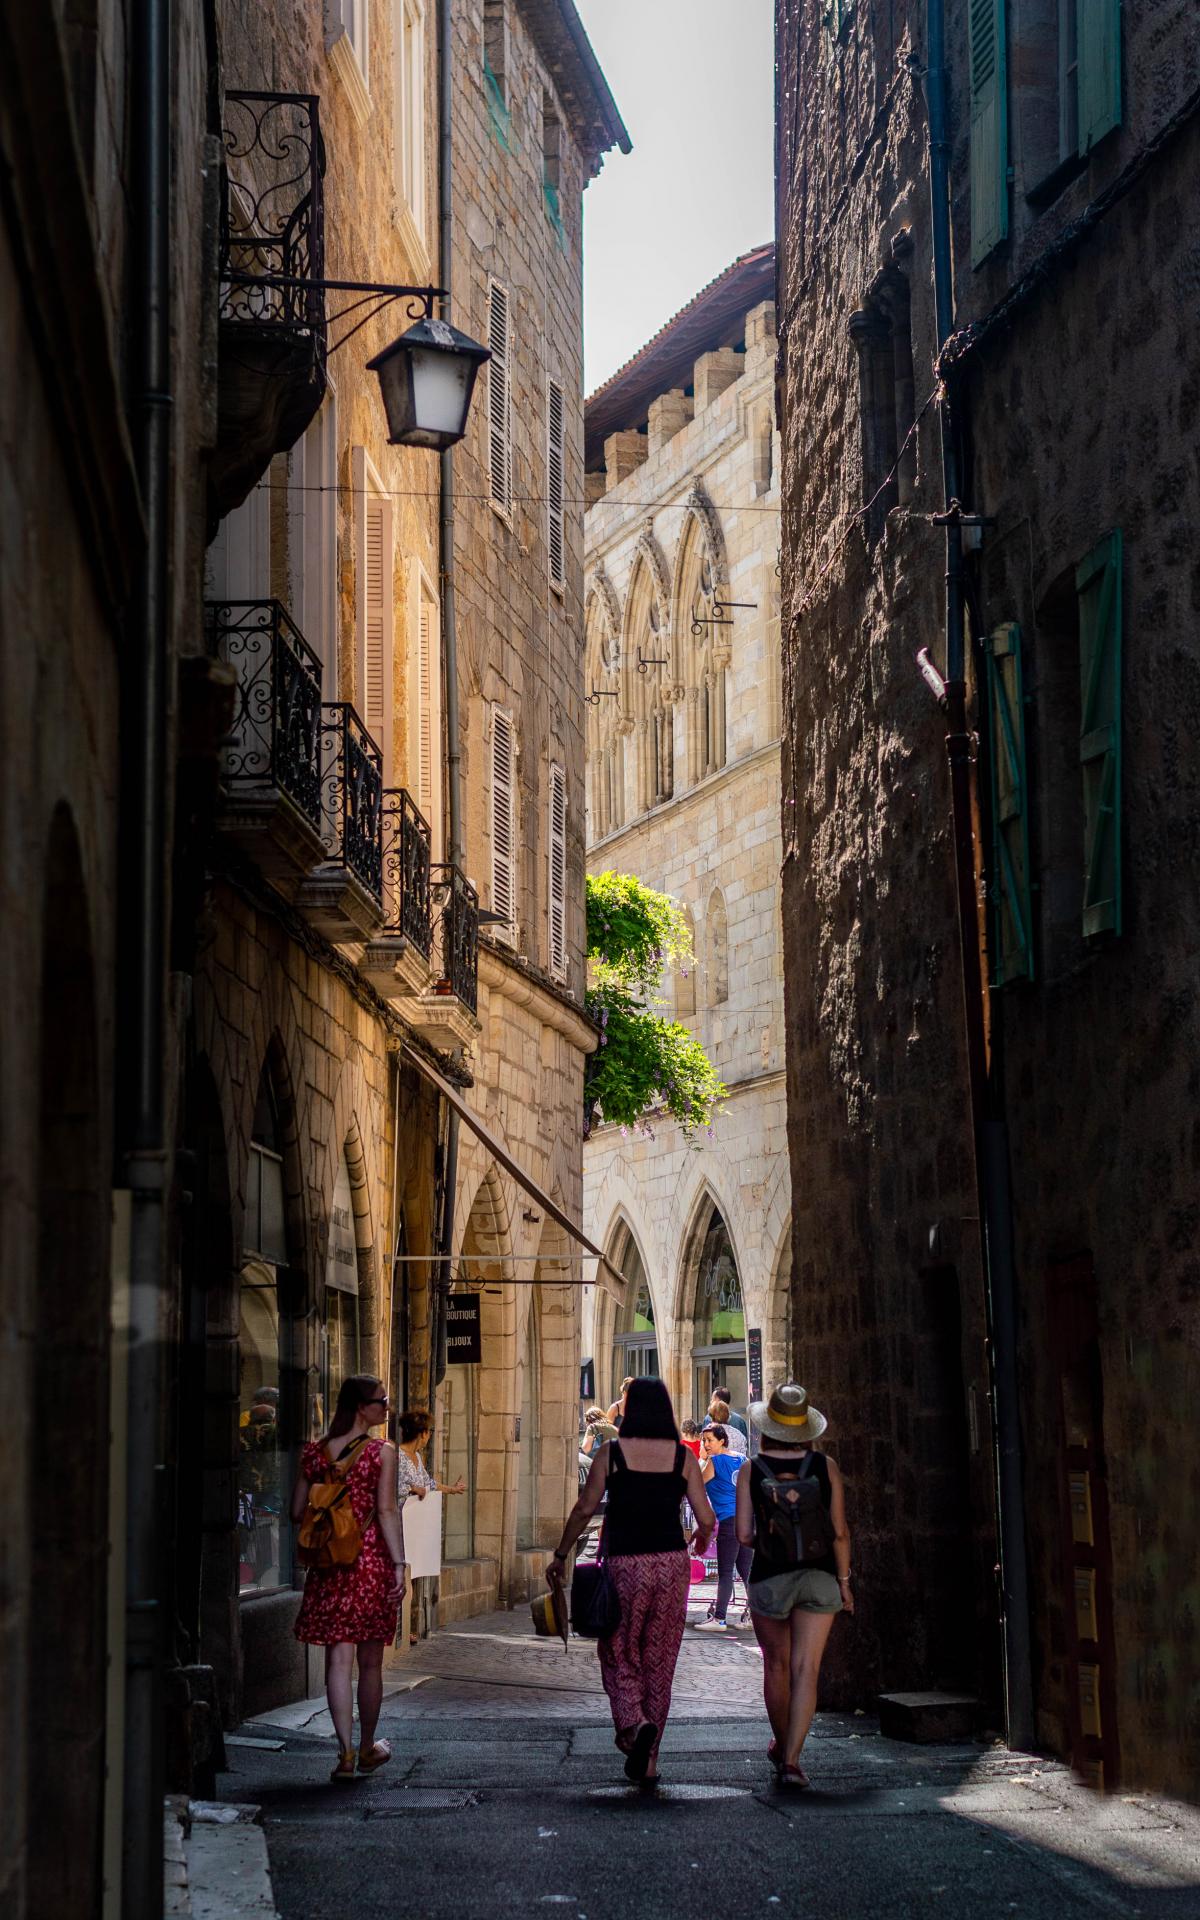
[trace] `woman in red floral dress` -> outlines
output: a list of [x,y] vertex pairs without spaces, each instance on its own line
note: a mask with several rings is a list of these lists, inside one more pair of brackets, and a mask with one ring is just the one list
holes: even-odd
[[[362,1374],[344,1381],[328,1434],[304,1447],[290,1511],[297,1525],[305,1515],[311,1483],[325,1480],[348,1448],[357,1448],[346,1474],[350,1503],[362,1530],[362,1548],[353,1565],[308,1571],[294,1634],[305,1644],[324,1646],[326,1691],[339,1746],[339,1761],[330,1778],[344,1782],[376,1770],[391,1758],[388,1742],[374,1740],[381,1705],[383,1652],[395,1636],[399,1603],[405,1592],[403,1534],[397,1498],[397,1456],[394,1444],[370,1437],[370,1428],[384,1420],[389,1400],[381,1380]],[[356,1754],[353,1744],[353,1668],[357,1652],[360,1744]]]

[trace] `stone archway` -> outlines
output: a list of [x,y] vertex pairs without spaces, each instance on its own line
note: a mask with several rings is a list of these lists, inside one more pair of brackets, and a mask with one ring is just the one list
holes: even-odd
[[69,1410],[69,1436],[30,1451],[36,1473],[28,1488],[31,1595],[25,1681],[27,1708],[28,1906],[31,1913],[91,1914],[100,1910],[103,1876],[107,1690],[111,1320],[108,1250],[110,1172],[100,1131],[99,1039],[90,909],[76,826],[65,804],[54,814],[48,843],[41,920],[37,1206],[37,1278],[31,1327],[32,1405],[36,1433],[56,1408]]

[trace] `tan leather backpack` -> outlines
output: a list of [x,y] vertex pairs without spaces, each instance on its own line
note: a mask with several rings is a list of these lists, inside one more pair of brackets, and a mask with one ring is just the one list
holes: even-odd
[[349,1497],[348,1476],[350,1468],[366,1441],[365,1436],[350,1444],[336,1463],[330,1462],[328,1474],[323,1481],[310,1483],[307,1505],[300,1524],[297,1540],[297,1557],[304,1567],[322,1570],[352,1566],[358,1559],[362,1546],[362,1531]]

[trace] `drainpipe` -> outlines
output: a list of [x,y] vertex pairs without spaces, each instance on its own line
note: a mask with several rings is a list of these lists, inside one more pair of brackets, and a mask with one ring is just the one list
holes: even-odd
[[[461,756],[456,636],[454,471],[452,449],[440,453],[439,567],[441,584],[445,732],[446,736],[448,854],[450,864],[462,866],[465,861],[462,821]],[[438,0],[439,132],[439,282],[445,290],[443,317],[451,319],[453,255],[452,208],[453,15],[452,0]],[[459,1135],[459,1118],[452,1108],[447,1111],[442,1213],[439,1225],[439,1261],[436,1296],[431,1305],[430,1406],[446,1371],[447,1305],[451,1283]]]
[[157,1920],[163,1909],[162,1858],[164,1609],[162,1595],[165,1484],[161,1420],[164,1389],[166,1148],[164,1111],[166,878],[165,874],[168,635],[168,479],[171,432],[169,317],[170,279],[169,125],[170,15],[168,0],[137,0],[133,24],[133,242],[130,280],[140,324],[130,372],[130,414],[147,536],[135,595],[124,707],[122,859],[126,925],[132,931],[124,959],[131,983],[122,1047],[128,1067],[129,1105],[121,1111],[122,1176],[131,1193],[126,1574],[125,1820],[122,1911],[131,1920]]
[[[1017,1387],[1015,1284],[1007,1128],[999,1089],[990,1079],[971,807],[971,742],[966,715],[963,541],[959,513],[962,491],[952,376],[944,373],[940,417],[946,547],[945,680],[946,745],[949,763],[965,1031],[985,1283],[985,1303],[991,1367],[992,1423],[1001,1580],[1006,1736],[1009,1747],[1027,1749],[1033,1745],[1034,1730],[1029,1601]],[[950,154],[946,117],[944,0],[928,0],[926,85],[929,129],[932,249],[936,325],[939,356],[954,331],[953,267],[949,210]]]

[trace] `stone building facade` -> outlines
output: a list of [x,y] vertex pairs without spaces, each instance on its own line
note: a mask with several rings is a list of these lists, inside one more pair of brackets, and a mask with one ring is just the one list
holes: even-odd
[[702,1042],[730,1092],[709,1135],[688,1140],[674,1121],[659,1116],[644,1134],[598,1124],[584,1148],[585,1218],[589,1233],[626,1277],[626,1298],[591,1288],[584,1343],[598,1397],[607,1405],[625,1375],[658,1372],[668,1381],[681,1414],[702,1413],[717,1385],[743,1410],[752,1390],[789,1372],[790,1186],[786,1147],[779,870],[778,492],[774,420],[774,252],[769,246],[738,259],[587,402],[587,585],[585,637],[589,870],[629,872],[680,902],[694,935],[696,964],[664,982],[668,1007]]
[[[581,192],[609,148],[629,142],[571,3],[452,6],[460,241],[495,219],[516,305],[549,290],[509,351],[510,433],[524,495],[512,530],[472,512],[444,547],[437,456],[389,445],[370,357],[411,323],[417,308],[330,282],[429,288],[440,280],[438,7],[413,0],[336,0],[281,12],[219,0],[165,23],[165,8],[29,10],[0,28],[6,302],[0,425],[3,647],[5,982],[37,980],[36,997],[3,996],[5,1237],[0,1358],[17,1433],[38,1434],[59,1395],[70,1401],[73,1445],[27,1458],[6,1523],[18,1552],[0,1604],[15,1834],[0,1869],[5,1911],[155,1912],[161,1897],[161,1789],[204,1787],[220,1755],[221,1725],[321,1686],[320,1670],[291,1635],[298,1593],[286,1501],[300,1443],[323,1428],[346,1372],[378,1373],[395,1406],[433,1404],[472,1485],[469,1551],[447,1532],[446,1616],[523,1591],[526,1551],[561,1523],[573,1490],[579,1265],[541,1195],[578,1231],[582,1060],[594,1037],[581,1012],[582,740],[573,664],[582,582]],[[450,650],[442,610],[461,577],[461,692],[471,776],[490,797],[487,703],[506,703],[523,756],[512,793],[512,914],[477,951],[495,808],[471,798],[464,847],[449,839]],[[444,1372],[445,1280],[478,1274],[485,1337],[467,1425]],[[481,383],[461,463],[486,467],[494,414]],[[493,156],[479,130],[523,126],[534,96],[537,143]],[[486,304],[463,255],[461,325],[487,337]],[[508,46],[515,112],[500,113],[486,50]],[[446,1204],[452,1103],[467,1115],[458,1175],[457,1207]],[[79,1842],[64,1864],[56,1824],[32,1818],[52,1798]],[[503,580],[505,644],[480,625]],[[524,496],[537,493],[545,536],[531,555]],[[476,686],[479,659],[503,678]]]
[[1197,1674],[1185,1573],[1197,1559],[1186,1408],[1197,1368],[1193,1270],[1194,900],[1178,883],[1178,850],[1195,835],[1196,767],[1186,739],[1198,675],[1194,583],[1185,528],[1196,519],[1196,476],[1185,452],[1198,388],[1184,208],[1197,196],[1196,21],[1170,9],[1097,3],[1064,12],[1015,1],[1004,7],[945,6],[953,341],[943,360],[961,486],[976,877],[965,946],[981,945],[987,986],[975,1013],[986,1050],[973,1131],[944,724],[914,659],[922,647],[945,673],[944,502],[939,456],[929,141],[940,92],[923,10],[840,9],[834,26],[788,4],[777,8],[780,396],[783,426],[784,896],[796,1325],[801,1372],[834,1417],[854,1510],[860,1611],[832,1651],[833,1696],[952,1683],[999,1695],[987,1331],[979,1232],[981,1186],[989,1225],[991,1299],[1004,1303],[1011,1238],[1016,1387],[1017,1492],[1000,1511],[1008,1561],[1028,1555],[1028,1606],[1008,1588],[1007,1647],[1029,1658],[1028,1731],[1095,1781],[1195,1790]]

